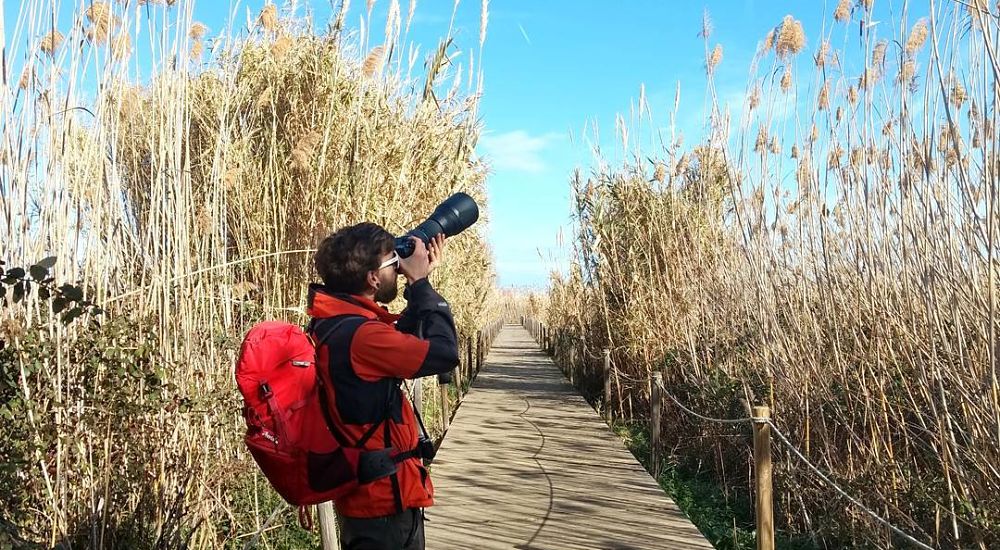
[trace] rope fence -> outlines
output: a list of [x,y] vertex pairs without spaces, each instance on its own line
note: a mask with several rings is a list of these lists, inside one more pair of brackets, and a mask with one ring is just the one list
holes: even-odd
[[[935,550],[932,546],[919,540],[880,515],[850,494],[807,458],[789,439],[770,417],[770,409],[766,407],[753,407],[753,415],[735,418],[719,418],[703,415],[687,406],[666,389],[660,372],[652,372],[649,381],[627,376],[613,368],[610,358],[610,351],[606,349],[599,355],[583,350],[579,356],[604,360],[604,405],[610,417],[611,379],[620,377],[634,383],[649,383],[651,392],[650,399],[651,408],[652,462],[655,476],[659,474],[661,396],[664,395],[683,412],[702,421],[725,425],[736,425],[751,424],[754,430],[754,469],[756,489],[756,509],[758,550],[774,550],[774,541],[771,466],[771,433],[777,436],[777,440],[793,455],[828,486],[874,520],[914,546],[926,550]],[[522,324],[539,343],[541,349],[551,355],[557,355],[557,338],[553,338],[550,328],[530,317],[522,317]],[[572,365],[564,370],[571,383],[575,383]],[[576,356],[575,346],[570,347],[570,363]]]
[[838,493],[880,523],[915,546],[928,550],[934,550],[932,547],[918,540],[879,515],[847,492],[825,474],[821,470],[805,457],[801,451],[790,442],[788,438],[784,435],[770,419],[766,420],[785,447],[796,456],[819,477]]

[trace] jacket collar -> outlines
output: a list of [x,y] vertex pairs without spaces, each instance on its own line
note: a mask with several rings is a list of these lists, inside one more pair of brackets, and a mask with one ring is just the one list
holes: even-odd
[[400,316],[389,312],[386,308],[363,296],[332,292],[321,284],[309,284],[307,315],[316,318],[326,318],[344,315],[359,315],[371,319],[377,319],[383,322],[391,324],[398,320]]

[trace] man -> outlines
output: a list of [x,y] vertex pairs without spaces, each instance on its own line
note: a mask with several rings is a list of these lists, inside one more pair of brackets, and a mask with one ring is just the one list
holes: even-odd
[[[413,408],[400,389],[401,380],[449,372],[459,363],[456,331],[449,305],[431,286],[427,278],[443,257],[444,235],[431,242],[429,249],[417,238],[413,255],[400,259],[394,251],[394,237],[375,223],[362,223],[336,231],[321,243],[314,260],[323,284],[310,286],[308,314],[313,317],[312,331],[318,343],[317,367],[331,387],[325,404],[332,430],[349,445],[362,447],[367,451],[383,451],[391,447],[396,473],[374,473],[375,480],[365,483],[335,503],[340,521],[342,548],[351,550],[386,549],[424,549],[423,508],[433,505],[433,487],[417,450],[421,430]],[[377,304],[392,302],[397,294],[397,275],[405,276],[407,306],[401,316],[393,315]]]

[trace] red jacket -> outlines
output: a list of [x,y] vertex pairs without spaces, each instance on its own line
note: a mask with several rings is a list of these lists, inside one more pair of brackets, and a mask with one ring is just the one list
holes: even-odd
[[[409,303],[401,316],[393,315],[365,297],[332,293],[320,285],[310,287],[308,314],[313,317],[313,332],[318,344],[317,368],[329,374],[328,408],[332,421],[353,446],[374,427],[374,431],[364,445],[365,449],[376,450],[391,446],[399,453],[416,448],[420,432],[412,406],[399,387],[400,379],[410,379],[451,371],[459,361],[454,321],[447,302],[432,288],[425,278],[406,288],[404,295]],[[430,507],[433,503],[433,486],[420,458],[415,457],[399,462],[395,475],[367,483],[334,503],[339,514],[349,517],[375,517],[397,513],[403,509]],[[351,319],[354,330],[337,330],[342,319]],[[414,335],[422,329],[422,339]]]

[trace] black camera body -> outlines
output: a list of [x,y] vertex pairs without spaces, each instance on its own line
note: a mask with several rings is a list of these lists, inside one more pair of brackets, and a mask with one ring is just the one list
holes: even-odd
[[429,218],[405,235],[395,238],[395,251],[401,259],[411,256],[415,246],[410,237],[417,237],[427,244],[436,236],[443,233],[447,237],[451,237],[460,233],[478,220],[479,214],[478,206],[472,197],[462,192],[453,195],[441,203],[434,211]]
[[417,446],[419,457],[428,463],[433,460],[436,454],[436,449],[434,443],[427,435],[422,433],[419,438]]

